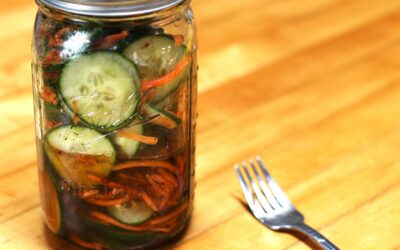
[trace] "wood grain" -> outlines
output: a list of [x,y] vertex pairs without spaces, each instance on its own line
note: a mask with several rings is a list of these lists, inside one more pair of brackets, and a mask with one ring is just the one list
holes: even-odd
[[[179,242],[165,247],[176,249],[308,249],[308,245],[291,235],[273,232],[260,225],[245,209],[241,192],[232,165],[260,154],[268,164],[269,169],[295,204],[304,214],[308,223],[319,230],[343,249],[400,249],[400,118],[400,36],[400,2],[396,0],[319,0],[264,0],[234,1],[222,0],[204,1],[194,0],[192,4],[197,18],[199,34],[199,115],[197,141],[197,156],[195,209],[189,230]],[[0,249],[79,249],[50,234],[42,223],[38,191],[30,68],[30,42],[36,7],[32,0],[1,1],[0,8],[0,109],[2,116],[0,120]]]

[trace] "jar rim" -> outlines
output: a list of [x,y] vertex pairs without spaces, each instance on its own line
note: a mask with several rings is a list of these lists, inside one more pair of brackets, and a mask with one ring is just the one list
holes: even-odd
[[149,14],[171,8],[187,1],[188,0],[36,0],[38,6],[43,5],[56,10],[73,14],[88,16],[107,17],[119,17],[136,16]]

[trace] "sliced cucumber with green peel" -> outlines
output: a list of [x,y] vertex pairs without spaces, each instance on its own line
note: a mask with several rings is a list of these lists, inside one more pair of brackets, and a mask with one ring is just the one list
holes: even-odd
[[51,231],[57,234],[60,233],[62,226],[62,213],[59,199],[57,190],[50,176],[44,171],[40,169],[39,174],[39,183],[41,203],[44,214],[44,219],[47,225]]
[[[134,232],[130,231],[108,224],[104,224],[104,222],[98,221],[88,216],[81,216],[81,221],[83,221],[91,231],[95,233],[95,240],[104,245],[105,249],[126,249],[128,246],[150,244],[156,240],[161,235],[153,232]],[[108,237],[103,237],[106,235]]]
[[119,221],[126,224],[139,224],[144,222],[149,219],[152,215],[154,211],[144,202],[142,201],[130,201],[123,204],[119,205],[112,206],[107,208],[108,212],[115,218]]
[[[135,41],[125,49],[124,54],[125,56],[134,62],[137,67],[143,81],[149,81],[157,79],[164,76],[175,69],[176,66],[183,60],[186,55],[186,47],[182,45],[176,45],[174,40],[171,36],[163,35],[150,35],[141,38]],[[150,102],[155,103],[159,102],[172,93],[179,87],[181,82],[185,79],[189,71],[189,64],[184,67],[179,74],[167,83],[152,89],[151,94]]]
[[64,102],[68,107],[72,113],[76,113],[80,121],[103,132],[107,132],[115,130],[125,125],[134,117],[140,98],[140,81],[137,70],[133,63],[117,53],[111,52],[97,52],[92,54],[82,55],[68,62],[64,68],[61,77],[59,91]]
[[[130,158],[134,157],[139,148],[140,144],[140,142],[135,140],[129,139],[115,134],[112,139],[118,150],[118,157],[123,158]],[[124,130],[135,133],[139,134],[143,134],[143,125],[139,124],[138,124],[131,127],[128,127],[124,129]]]
[[106,137],[95,130],[82,127],[61,126],[49,131],[45,138],[45,150],[50,161],[58,173],[65,181],[70,182],[89,185],[97,183],[90,178],[89,175],[95,175],[99,177],[107,177],[110,173],[115,161],[116,153],[112,144]]
[[173,129],[178,126],[181,122],[181,120],[177,117],[170,113],[164,110],[160,109],[153,105],[149,104],[146,104],[142,106],[146,114],[147,115],[151,117],[154,116],[158,116],[152,120],[151,123],[158,125],[163,126],[169,129]]

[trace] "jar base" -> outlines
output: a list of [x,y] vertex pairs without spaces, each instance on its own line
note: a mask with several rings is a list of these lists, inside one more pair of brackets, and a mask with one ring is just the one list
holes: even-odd
[[[96,248],[97,244],[95,243],[86,243],[88,242],[72,239],[63,234],[53,232],[49,227],[45,221],[43,222],[45,239],[48,246],[56,248],[61,247],[55,245],[61,240],[65,241],[65,243],[71,244],[75,246],[83,247],[85,249],[96,249],[119,250],[147,250],[145,249],[160,250],[173,249],[182,239],[186,234],[190,226],[191,222],[191,214],[188,219],[181,229],[175,235],[170,238],[161,241],[156,243],[145,246],[140,246],[120,248]],[[100,247],[100,244],[97,246]]]

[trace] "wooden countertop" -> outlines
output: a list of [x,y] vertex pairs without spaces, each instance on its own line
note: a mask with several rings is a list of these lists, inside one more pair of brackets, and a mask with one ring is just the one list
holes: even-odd
[[[193,7],[196,14],[200,39],[199,108],[195,209],[190,227],[183,239],[173,246],[174,249],[308,249],[307,245],[290,235],[273,232],[260,225],[241,204],[242,195],[232,165],[260,154],[268,164],[268,168],[303,214],[310,225],[316,228],[343,249],[400,249],[400,11],[400,0],[300,0],[255,0],[243,1],[221,0],[206,1],[194,0]],[[0,249],[11,250],[76,249],[46,231],[41,220],[36,165],[30,68],[30,45],[32,25],[36,8],[32,0],[15,0],[0,2],[0,156]]]

